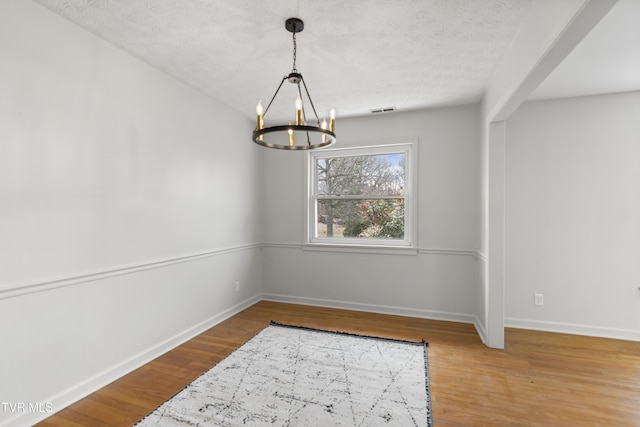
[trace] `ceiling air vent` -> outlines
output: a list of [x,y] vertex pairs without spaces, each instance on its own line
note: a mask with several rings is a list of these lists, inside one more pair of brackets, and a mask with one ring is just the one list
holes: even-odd
[[383,108],[372,109],[369,111],[373,114],[389,113],[390,112],[396,111],[396,107],[387,107]]

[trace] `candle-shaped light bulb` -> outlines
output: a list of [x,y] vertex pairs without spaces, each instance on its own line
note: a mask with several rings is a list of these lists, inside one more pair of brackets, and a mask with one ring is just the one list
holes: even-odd
[[[263,129],[263,119],[264,109],[262,104],[260,100],[256,107],[257,121],[256,129],[259,130]],[[259,140],[263,140],[263,134],[258,137]]]
[[334,130],[335,121],[336,113],[335,109],[332,108],[330,111],[330,114],[329,129],[332,133]]
[[289,141],[289,146],[294,146],[294,138],[293,131],[292,129],[288,129]]
[[263,127],[263,119],[264,109],[262,104],[260,100],[256,107],[257,121],[257,129],[262,129]]
[[296,99],[295,104],[296,112],[296,116],[295,124],[297,125],[301,125],[302,123],[302,100],[299,95]]
[[[321,123],[321,129],[326,130],[327,128],[327,123],[326,119],[322,119],[324,120]],[[322,136],[322,143],[325,143],[326,141],[326,134],[323,133]]]

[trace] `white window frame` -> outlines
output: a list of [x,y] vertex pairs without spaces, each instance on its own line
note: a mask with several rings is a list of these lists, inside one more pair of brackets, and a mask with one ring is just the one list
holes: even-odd
[[[416,166],[417,158],[417,141],[411,140],[404,140],[398,143],[346,148],[325,149],[308,152],[307,170],[306,243],[306,248],[330,248],[339,249],[349,248],[356,249],[360,248],[385,249],[417,249],[417,170]],[[317,201],[319,197],[317,193],[317,173],[316,162],[318,158],[392,154],[403,153],[405,157],[405,180],[404,187],[405,193],[402,197],[405,204],[404,239],[398,239],[331,238],[316,236],[317,216]],[[390,196],[387,198],[398,198],[398,196]],[[349,199],[355,198],[349,195]]]

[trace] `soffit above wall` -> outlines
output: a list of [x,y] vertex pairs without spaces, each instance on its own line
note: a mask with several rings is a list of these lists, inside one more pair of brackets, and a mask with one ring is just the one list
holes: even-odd
[[640,0],[619,0],[608,13],[532,94],[529,99],[535,100],[623,92],[640,90]]

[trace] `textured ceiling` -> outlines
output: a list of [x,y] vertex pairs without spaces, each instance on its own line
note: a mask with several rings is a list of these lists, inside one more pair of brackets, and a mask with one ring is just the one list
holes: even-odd
[[[297,36],[297,68],[303,75],[320,116],[327,115],[330,108],[335,107],[339,116],[365,115],[372,109],[391,106],[404,110],[433,106],[463,104],[478,101],[498,64],[527,14],[532,0],[249,0],[34,0],[42,5],[206,94],[252,118],[258,100],[268,102],[283,76],[292,70],[292,35],[284,29],[284,21],[291,16],[305,20],[305,30]],[[286,105],[274,105],[270,113],[271,117],[289,115],[295,97],[292,85],[285,83],[281,97],[287,98]]]

